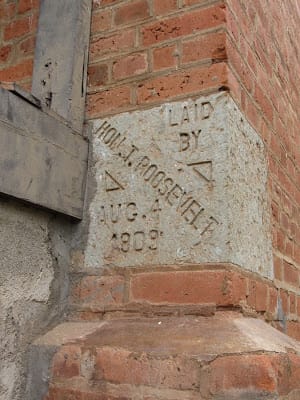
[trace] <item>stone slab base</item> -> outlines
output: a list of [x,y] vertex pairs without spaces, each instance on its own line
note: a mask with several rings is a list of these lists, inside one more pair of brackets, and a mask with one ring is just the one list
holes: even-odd
[[[43,354],[45,348],[56,348],[50,364],[50,379],[48,393],[43,394],[42,400],[93,400],[134,399],[161,400],[196,399],[200,400],[251,399],[259,400],[290,399],[297,399],[300,392],[300,344],[258,319],[246,318],[235,312],[225,311],[209,317],[177,317],[126,319],[106,321],[95,323],[76,322],[64,323],[35,342],[34,347],[39,349],[38,354]],[[38,389],[31,392],[37,393]]]

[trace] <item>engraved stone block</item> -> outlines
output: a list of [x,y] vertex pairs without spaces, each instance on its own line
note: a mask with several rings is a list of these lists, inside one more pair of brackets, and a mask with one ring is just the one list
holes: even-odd
[[90,205],[90,222],[85,259],[86,267],[100,267],[109,265],[126,266],[212,262],[230,262],[269,277],[272,273],[272,251],[270,233],[269,208],[267,196],[267,168],[263,142],[258,135],[245,119],[229,95],[224,92],[196,99],[166,104],[151,109],[122,114],[93,122],[93,171],[97,182],[94,197]]

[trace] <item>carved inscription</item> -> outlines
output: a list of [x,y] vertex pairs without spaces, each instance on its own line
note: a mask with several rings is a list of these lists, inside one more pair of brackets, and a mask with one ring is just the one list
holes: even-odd
[[193,170],[199,178],[204,180],[209,183],[212,181],[212,162],[210,161],[198,161],[200,162],[195,162],[189,163],[186,165],[193,167]]
[[[144,183],[150,187],[157,197],[151,208],[152,213],[156,213],[162,210],[161,199],[167,207],[172,207],[178,213],[182,220],[196,231],[198,240],[192,245],[196,246],[200,244],[204,234],[213,229],[218,223],[217,219],[208,214],[200,199],[195,198],[193,194],[187,190],[168,172],[157,163],[153,161],[149,155],[145,154],[135,145],[129,141],[125,133],[119,131],[106,120],[96,130],[95,134],[124,164],[132,172],[140,177]],[[153,229],[148,231],[124,232],[119,235],[114,233],[112,238],[114,248],[126,253],[132,249],[136,251],[141,251],[146,248],[153,250],[157,249],[158,238],[163,234],[157,230]],[[139,216],[135,202],[126,204],[116,204],[102,207],[101,218],[103,222],[109,221],[113,224],[117,223],[122,215],[129,222],[133,221]],[[176,121],[171,109],[168,111],[169,125],[175,126],[190,122],[192,118],[196,121],[209,118],[213,109],[209,102],[198,105],[196,103],[192,114],[185,105],[180,119]],[[180,142],[179,152],[183,152],[191,148],[197,149],[201,129],[188,132],[179,132]],[[206,182],[210,182],[212,178],[212,161],[200,161],[188,164],[197,176]],[[124,185],[110,175],[115,185],[110,190],[124,189]]]
[[100,221],[105,223],[109,223],[110,222],[114,224],[120,222],[122,219],[126,221],[131,222],[135,221],[138,215],[138,212],[136,204],[137,203],[131,202],[124,204],[112,204],[105,206],[101,206],[100,213]]
[[124,186],[120,183],[118,182],[116,178],[115,178],[107,171],[105,171],[105,182],[106,190],[107,192],[111,191],[120,190],[120,189],[124,190]]
[[[92,144],[92,173],[95,179],[89,181],[93,194],[89,207],[89,221],[84,262],[91,268],[128,267],[229,262],[268,275],[268,267],[272,272],[272,248],[265,245],[265,237],[268,232],[268,202],[266,190],[267,174],[263,144],[260,138],[243,117],[238,108],[227,93],[220,92],[192,99],[187,99],[120,113],[91,121],[93,127]],[[251,237],[256,238],[249,245]]]
[[115,232],[112,236],[112,244],[113,248],[121,251],[125,253],[129,252],[131,249],[138,252],[146,249],[153,250],[158,250],[158,240],[162,233],[157,230],[153,229],[147,232],[141,231],[137,231],[133,233],[124,232],[119,235]]
[[171,108],[168,111],[168,122],[169,126],[173,127],[183,125],[184,123],[188,123],[197,122],[209,118],[213,111],[213,107],[210,102],[203,102],[199,104],[195,102],[191,111],[186,105],[183,106],[180,114],[176,116]]

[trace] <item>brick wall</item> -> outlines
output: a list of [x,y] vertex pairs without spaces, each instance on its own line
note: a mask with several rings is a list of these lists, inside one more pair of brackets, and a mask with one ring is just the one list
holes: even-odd
[[295,302],[293,292],[299,293],[300,243],[300,138],[298,130],[300,125],[299,104],[300,97],[299,76],[300,72],[299,61],[299,40],[300,8],[298,2],[289,2],[258,0],[247,1],[235,0],[227,0],[227,47],[228,62],[232,79],[231,90],[249,120],[264,140],[268,151],[269,171],[269,185],[272,201],[272,214],[275,282],[278,287],[287,289],[290,293],[288,298],[282,293],[282,298],[286,308],[294,309]]
[[227,68],[225,60],[225,20],[226,14],[223,2],[217,1],[195,1],[185,0],[179,8],[176,0],[159,1],[135,0],[133,1],[94,1],[90,55],[88,90],[89,90],[87,112],[89,117],[96,117],[101,114],[133,109],[193,95],[200,92],[217,90],[226,83]]
[[[297,2],[284,2],[277,0],[129,0],[94,0],[90,48],[87,106],[87,118],[95,118],[124,111],[147,107],[171,100],[179,99],[219,90],[229,90],[251,123],[262,137],[266,145],[269,165],[269,188],[272,201],[272,216],[275,282],[285,313],[290,321],[290,326],[294,326],[300,313],[300,274],[300,181],[299,177],[300,159],[299,112],[299,41],[300,7]],[[16,81],[28,89],[31,80],[34,40],[38,11],[38,0],[0,0],[0,81]]]
[[226,1],[198,0],[105,0],[101,2],[94,0],[89,67],[87,111],[88,119],[123,111],[147,107],[167,101],[184,98],[217,90],[229,90],[250,122],[262,137],[266,145],[269,168],[269,189],[272,202],[272,216],[275,282],[284,313],[288,320],[288,330],[292,335],[300,310],[299,284],[300,252],[300,195],[299,176],[300,158],[299,113],[297,109],[299,102],[299,36],[297,28],[300,23],[300,8],[297,2],[282,2],[278,0],[230,0]]
[[35,38],[38,16],[39,0],[0,0],[0,81],[10,82],[14,81],[26,89],[30,89],[31,83],[31,78],[33,66],[33,59]]

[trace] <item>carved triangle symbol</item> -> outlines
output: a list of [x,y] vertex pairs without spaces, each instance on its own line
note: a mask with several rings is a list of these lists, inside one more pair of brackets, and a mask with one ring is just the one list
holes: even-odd
[[107,193],[109,191],[121,190],[119,189],[124,190],[124,186],[120,183],[107,171],[105,171],[105,184]]
[[202,178],[203,179],[207,182],[211,182],[212,180],[212,162],[210,161],[198,161],[200,162],[195,162],[187,164],[188,166],[192,166],[193,167],[193,171],[197,174],[197,176]]

